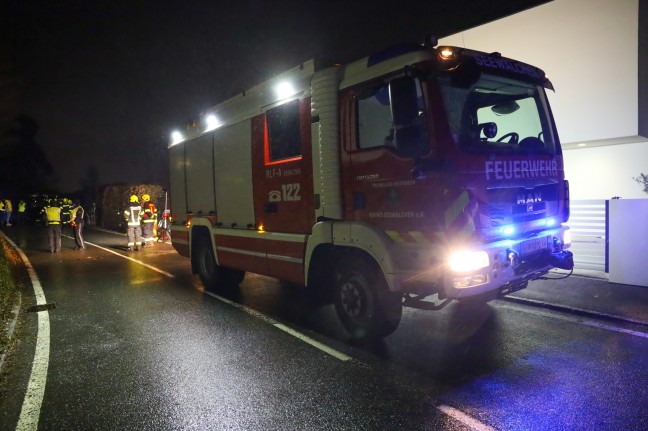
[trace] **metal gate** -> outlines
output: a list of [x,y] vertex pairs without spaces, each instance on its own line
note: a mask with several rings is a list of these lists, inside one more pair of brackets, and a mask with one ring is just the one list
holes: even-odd
[[572,200],[570,203],[571,212],[569,221],[565,224],[569,226],[572,234],[572,245],[570,250],[573,252],[575,268],[580,269],[592,270],[604,272],[608,272],[607,250],[608,232],[607,224],[608,214],[608,200]]

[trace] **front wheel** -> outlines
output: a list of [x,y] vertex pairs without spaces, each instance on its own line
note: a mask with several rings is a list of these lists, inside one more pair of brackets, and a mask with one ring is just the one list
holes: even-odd
[[355,338],[377,338],[384,337],[394,332],[400,322],[402,311],[402,303],[400,294],[390,292],[386,281],[379,267],[373,260],[363,257],[354,257],[341,261],[336,272],[335,301],[336,312],[347,332]]
[[197,245],[196,254],[198,274],[203,284],[207,290],[212,291],[235,288],[241,283],[245,275],[244,271],[219,266],[216,262],[212,246],[208,238],[202,237]]

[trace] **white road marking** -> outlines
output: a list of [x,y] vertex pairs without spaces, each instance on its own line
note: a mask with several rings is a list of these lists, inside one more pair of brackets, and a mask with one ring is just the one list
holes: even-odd
[[264,321],[310,345],[342,361],[350,361],[352,358],[301,333],[280,323],[269,317],[251,308],[215,294],[211,292],[205,291],[204,293],[212,297],[235,307]]
[[[268,323],[310,345],[342,361],[350,361],[352,358],[325,345],[305,335],[286,326],[255,310],[207,291],[204,293],[230,305],[240,309]],[[93,246],[105,251],[140,264],[160,273],[170,278],[175,278],[175,276],[154,266],[150,265],[104,247],[86,241],[85,243]],[[74,239],[70,236],[64,235],[66,238]]]
[[[50,341],[50,333],[49,312],[45,310],[37,313],[38,317],[38,328],[36,344],[33,363],[27,389],[16,428],[16,430],[25,431],[37,430],[46,383],[47,373],[49,363]],[[29,260],[22,250],[10,239],[2,232],[3,236],[7,241],[18,253],[22,260],[29,274],[36,298],[37,305],[46,305],[46,299],[37,275]]]
[[452,407],[445,405],[438,405],[437,409],[449,416],[459,421],[473,429],[477,431],[496,431],[496,429],[483,423],[461,411]]
[[571,316],[561,314],[558,312],[554,312],[543,310],[533,309],[521,306],[506,304],[501,304],[500,307],[510,309],[521,312],[570,322],[615,332],[622,333],[648,339],[648,334],[619,327],[605,324],[581,317]]
[[[90,245],[123,258],[134,262],[142,265],[146,267],[164,275],[170,278],[174,278],[176,277],[172,274],[154,266],[122,254],[115,251],[98,245],[87,241],[83,241],[88,245]],[[74,239],[73,237],[65,235],[62,235],[67,238]]]
[[274,326],[295,337],[305,342],[342,361],[348,361],[352,359],[352,358],[325,345],[311,338],[280,323],[276,323]]

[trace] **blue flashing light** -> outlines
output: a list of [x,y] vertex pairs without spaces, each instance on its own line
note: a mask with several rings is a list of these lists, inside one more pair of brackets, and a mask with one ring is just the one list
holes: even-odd
[[549,226],[554,226],[556,224],[556,220],[552,218],[546,221],[546,225]]
[[503,234],[509,236],[515,233],[515,227],[511,225],[509,225],[501,228],[500,231]]

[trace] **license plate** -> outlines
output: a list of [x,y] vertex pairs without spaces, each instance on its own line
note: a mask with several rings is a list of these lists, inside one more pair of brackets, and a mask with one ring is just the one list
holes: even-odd
[[525,255],[533,252],[547,248],[547,237],[540,237],[542,238],[537,238],[525,241],[520,244],[520,251],[521,255]]

